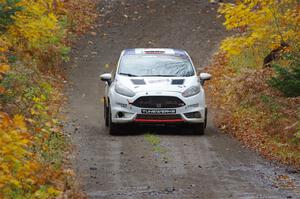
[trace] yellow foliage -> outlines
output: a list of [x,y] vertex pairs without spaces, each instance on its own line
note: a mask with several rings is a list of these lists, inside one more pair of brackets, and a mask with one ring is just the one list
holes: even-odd
[[[0,35],[0,198],[55,198],[65,189],[66,175],[62,170],[63,156],[66,146],[65,139],[58,121],[56,119],[62,99],[60,78],[35,70],[35,65],[44,71],[67,59],[69,38],[69,34],[84,32],[91,24],[96,16],[96,0],[74,0],[70,1],[54,0],[32,0],[10,1],[0,0],[0,3],[7,3],[5,9],[10,10],[16,8],[10,16],[12,20],[2,25]],[[7,16],[0,19],[7,20]]]
[[[5,54],[8,50],[9,46],[9,43],[4,41],[3,38],[0,37],[0,81],[2,78],[2,74],[3,74],[7,73],[10,69],[10,67],[8,63],[7,58],[5,55]],[[1,86],[0,87],[0,94],[4,93],[5,89]]]
[[17,12],[15,16],[14,15],[15,23],[10,26],[6,34],[11,40],[13,44],[18,46],[22,48],[37,49],[44,48],[46,44],[54,43],[59,29],[58,20],[53,11],[52,6],[53,0],[28,0],[24,1],[20,1],[17,5],[25,8],[21,11]]
[[8,64],[4,64],[0,63],[0,73],[4,73],[9,71],[10,70],[10,66]]
[[4,56],[3,58],[2,53],[8,52],[7,51],[9,46],[10,46],[8,42],[4,40],[5,39],[0,37],[0,54],[1,52],[0,56],[1,56],[0,60],[2,63]]
[[299,0],[237,0],[235,4],[231,3],[222,3],[218,11],[225,17],[224,26],[229,30],[236,31],[236,34],[223,40],[221,44],[221,52],[215,57],[212,65],[208,69],[215,78],[208,83],[208,94],[211,95],[211,105],[216,108],[219,114],[215,119],[222,130],[235,136],[242,142],[258,151],[267,158],[274,159],[300,168],[299,143],[299,139],[297,136],[299,116],[297,111],[299,106],[299,97],[289,99],[283,96],[268,84],[267,80],[273,77],[274,71],[270,68],[266,67],[262,69],[263,62],[270,56],[270,61],[287,64],[287,60],[280,59],[282,49],[299,55],[300,47],[300,5]]
[[259,47],[266,46],[271,49],[280,45],[283,41],[288,43],[292,46],[299,48],[300,34],[299,30],[300,18],[300,5],[298,0],[284,0],[280,1],[274,0],[239,0],[235,4],[229,3],[225,3],[220,6],[219,13],[223,14],[225,18],[224,26],[229,30],[237,30],[238,34],[224,40],[221,45],[221,49],[227,52],[229,56],[234,55],[238,55],[248,48],[257,48],[259,51]]
[[15,115],[12,120],[6,113],[0,112],[0,198],[6,196],[10,195],[14,188],[25,188],[30,189],[30,185],[34,184],[37,179],[34,175],[39,168],[39,164],[35,160],[34,154],[29,151],[31,144],[32,146],[31,135],[27,131],[23,116],[19,115]]

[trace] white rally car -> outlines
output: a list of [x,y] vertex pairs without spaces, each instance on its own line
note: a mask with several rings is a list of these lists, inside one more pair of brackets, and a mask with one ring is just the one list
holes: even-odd
[[156,48],[139,48],[135,49],[127,49],[122,52],[115,72],[111,73],[105,73],[100,76],[101,80],[106,82],[106,87],[104,101],[104,114],[106,126],[108,126],[110,134],[118,133],[119,128],[122,124],[135,123],[139,123],[143,124],[148,123],[156,124],[161,123],[165,124],[170,123],[177,124],[184,123],[191,127],[192,130],[200,134],[204,134],[207,120],[207,111],[203,86],[204,82],[210,79],[212,75],[205,73],[201,73],[198,77],[194,66],[190,57],[186,51],[176,49]]

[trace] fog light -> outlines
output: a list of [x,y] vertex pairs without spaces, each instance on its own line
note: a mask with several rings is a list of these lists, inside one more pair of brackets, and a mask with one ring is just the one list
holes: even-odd
[[185,115],[185,117],[190,118],[201,118],[201,113],[197,111],[198,112],[192,112],[183,114]]
[[117,118],[125,118],[123,119],[128,118],[129,118],[133,116],[134,114],[135,113],[123,112],[117,112],[116,115]]
[[124,117],[124,113],[122,112],[118,112],[117,115],[118,118],[120,118]]

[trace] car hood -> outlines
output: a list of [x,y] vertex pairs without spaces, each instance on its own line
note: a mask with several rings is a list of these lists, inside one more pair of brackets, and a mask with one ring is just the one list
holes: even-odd
[[138,92],[164,92],[162,91],[169,92],[177,92],[181,93],[191,86],[195,85],[199,85],[199,82],[197,76],[187,77],[131,77],[123,76],[119,75],[116,79],[116,83],[120,83],[122,84],[131,90],[137,93]]

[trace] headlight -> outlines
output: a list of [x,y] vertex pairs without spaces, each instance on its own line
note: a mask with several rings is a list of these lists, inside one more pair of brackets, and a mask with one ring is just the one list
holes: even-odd
[[182,93],[182,96],[185,97],[189,97],[197,94],[200,93],[201,89],[200,91],[200,86],[193,86],[189,88]]
[[123,85],[119,83],[118,82],[115,86],[115,91],[119,94],[129,97],[131,97],[135,96],[135,93],[128,88]]

